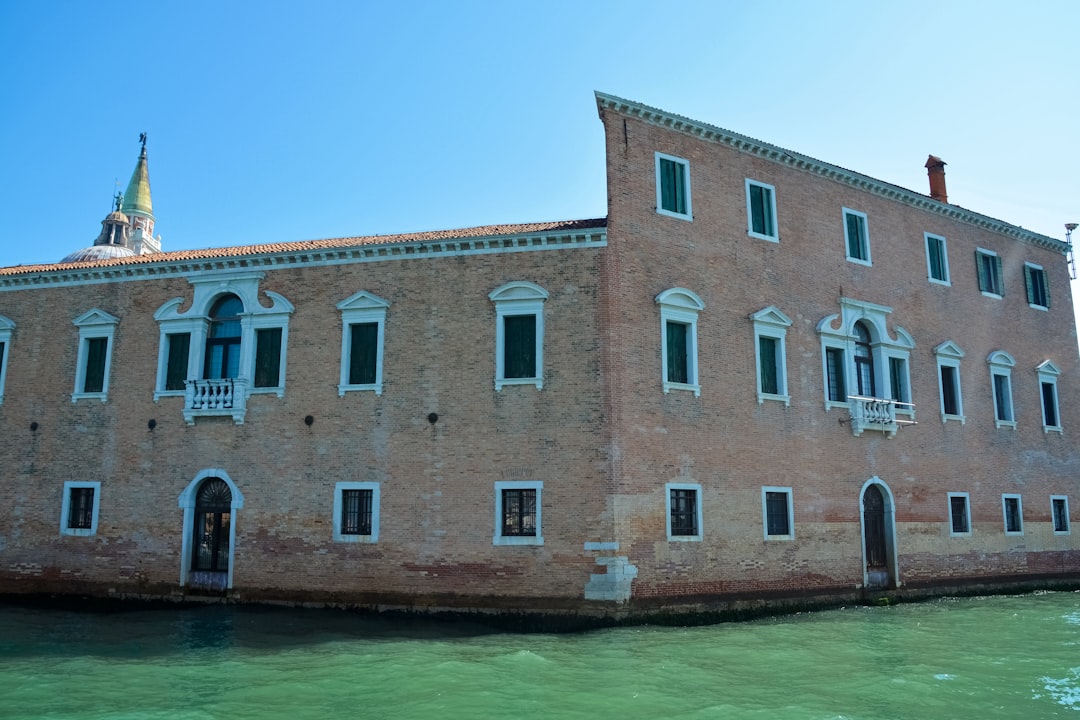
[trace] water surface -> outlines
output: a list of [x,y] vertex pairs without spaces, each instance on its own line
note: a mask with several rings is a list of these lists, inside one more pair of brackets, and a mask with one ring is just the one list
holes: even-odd
[[1058,593],[950,600],[886,607],[856,607],[748,622],[689,628],[635,627],[568,635],[510,634],[461,623],[391,620],[334,611],[218,607],[99,613],[0,607],[0,718],[126,719],[289,718],[546,718],[762,718],[777,719],[1080,718],[1080,593]]

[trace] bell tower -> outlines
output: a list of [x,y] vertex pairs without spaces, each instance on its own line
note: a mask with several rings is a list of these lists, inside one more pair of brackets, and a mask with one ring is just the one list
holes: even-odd
[[153,235],[155,219],[153,214],[147,156],[147,133],[140,133],[141,151],[135,168],[123,197],[121,210],[129,218],[131,225],[131,240],[133,249],[136,254],[147,254],[161,251],[161,238]]

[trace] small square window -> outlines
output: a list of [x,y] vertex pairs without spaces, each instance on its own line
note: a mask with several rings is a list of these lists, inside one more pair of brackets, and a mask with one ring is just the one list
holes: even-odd
[[100,482],[67,481],[64,485],[62,502],[60,531],[62,535],[79,536],[91,536],[96,534],[100,503]]
[[847,260],[858,264],[871,265],[871,261],[867,221],[867,215],[861,212],[843,208],[844,228]]
[[981,248],[976,251],[976,258],[979,286],[981,292],[990,297],[1000,298],[1004,296],[1002,265],[1000,256],[996,253]]
[[945,237],[924,233],[928,267],[928,278],[930,282],[945,285],[950,285],[950,281],[946,242]]
[[335,486],[333,517],[333,538],[335,542],[370,543],[377,543],[379,532],[380,498],[380,484],[373,482],[338,482]]
[[1033,308],[1043,310],[1050,309],[1050,296],[1045,272],[1042,267],[1031,263],[1025,263],[1024,268],[1028,303]]
[[701,486],[696,484],[690,484],[669,483],[665,486],[667,493],[667,517],[668,541],[698,541],[702,539],[702,525]]
[[794,540],[792,489],[788,487],[762,487],[762,500],[765,540]]
[[955,536],[971,536],[971,526],[969,497],[969,493],[948,493],[949,505],[950,535]]
[[1004,531],[1006,535],[1023,535],[1023,522],[1021,496],[1016,494],[1003,494],[1002,498],[1003,504],[1004,526]]
[[748,217],[748,232],[750,236],[775,242],[779,240],[777,226],[775,198],[775,190],[773,186],[746,179],[746,197]]
[[689,162],[683,159],[656,152],[655,156],[656,168],[656,207],[658,213],[687,220],[692,219]]
[[1068,498],[1065,496],[1051,496],[1052,521],[1055,534],[1070,534],[1070,521],[1068,505]]
[[493,539],[493,545],[543,545],[542,528],[542,495],[543,483],[538,481],[501,481],[495,483],[495,531]]

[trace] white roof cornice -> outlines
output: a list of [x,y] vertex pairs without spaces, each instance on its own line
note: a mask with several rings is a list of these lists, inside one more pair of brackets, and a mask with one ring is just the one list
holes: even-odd
[[599,111],[609,110],[640,119],[645,122],[730,147],[736,150],[829,179],[884,198],[1007,236],[1016,240],[1066,254],[1069,246],[1064,242],[951,204],[941,202],[907,189],[878,180],[741,134],[635,102],[596,91],[595,95]]

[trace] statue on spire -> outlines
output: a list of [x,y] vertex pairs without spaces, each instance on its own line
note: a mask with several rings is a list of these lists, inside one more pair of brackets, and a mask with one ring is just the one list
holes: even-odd
[[147,136],[147,132],[141,132],[139,138],[142,147],[142,151],[146,151]]
[[115,205],[115,211],[121,211],[123,201],[123,197],[124,197],[122,193],[118,191],[114,197]]

